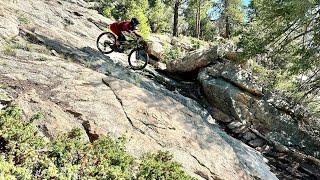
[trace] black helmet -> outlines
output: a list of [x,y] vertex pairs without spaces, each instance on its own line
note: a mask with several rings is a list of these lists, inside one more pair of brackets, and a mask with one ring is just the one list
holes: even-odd
[[131,22],[133,26],[134,27],[135,27],[140,24],[140,23],[137,18],[133,17],[131,20]]

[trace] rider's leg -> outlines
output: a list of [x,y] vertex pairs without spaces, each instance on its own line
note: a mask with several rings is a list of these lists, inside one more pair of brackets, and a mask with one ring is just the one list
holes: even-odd
[[126,41],[126,37],[121,33],[118,37],[117,41],[119,42],[118,47],[118,51],[120,52],[124,52],[124,49],[121,45],[122,43]]
[[122,33],[117,36],[118,38],[116,40],[116,45],[119,46],[120,45],[122,41],[126,41],[126,38],[125,37]]
[[119,43],[126,41],[126,38],[122,32],[118,37],[118,40],[121,42]]

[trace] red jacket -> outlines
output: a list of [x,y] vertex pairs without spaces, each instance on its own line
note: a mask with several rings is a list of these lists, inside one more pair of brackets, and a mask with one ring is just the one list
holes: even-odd
[[116,22],[110,25],[110,30],[115,34],[118,36],[120,35],[122,31],[125,31],[129,32],[134,30],[131,24],[131,21],[124,21],[122,22]]

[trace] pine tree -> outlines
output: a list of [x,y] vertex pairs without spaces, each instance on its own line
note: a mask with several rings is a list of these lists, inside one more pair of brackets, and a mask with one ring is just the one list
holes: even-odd
[[226,38],[230,38],[232,34],[235,30],[235,28],[244,22],[244,14],[242,4],[242,0],[218,0],[215,4],[215,8],[218,12],[219,16],[219,23],[222,28],[223,26],[222,35]]
[[153,33],[166,32],[168,31],[171,26],[170,22],[171,22],[173,10],[172,9],[170,6],[168,6],[160,0],[149,0],[149,4],[148,17],[151,29]]
[[[266,67],[279,73],[274,80],[274,87],[279,87],[279,84],[285,84],[286,90],[291,92],[298,102],[307,104],[311,103],[313,107],[320,106],[320,100],[315,100],[315,97],[320,95],[320,63],[319,59],[320,45],[320,6],[319,1],[313,0],[307,0],[303,1],[297,0],[286,0],[282,1],[272,0],[254,0],[251,4],[252,13],[250,17],[252,19],[242,38],[241,45],[247,57],[251,57],[257,54],[261,54],[267,57],[262,62],[267,65]],[[320,108],[317,109],[318,113],[320,114]]]
[[208,33],[211,34],[212,32],[203,32],[204,27],[208,26],[207,22],[211,24],[210,19],[208,15],[208,11],[212,6],[212,4],[210,0],[191,0],[188,2],[188,6],[184,12],[185,17],[188,23],[188,28],[189,34],[193,36],[198,38],[202,38],[204,34],[204,33]]
[[178,28],[179,26],[179,12],[182,5],[188,1],[186,0],[164,0],[164,3],[168,5],[173,7],[174,14],[174,18],[173,23],[172,32],[173,36],[176,36],[176,38],[179,34]]
[[149,6],[148,4],[148,0],[140,0],[138,1],[130,0],[128,4],[127,14],[125,15],[127,19],[131,19],[131,18],[135,17],[138,19],[140,23],[139,27],[139,31],[144,38],[148,38],[148,35],[149,37],[151,30],[148,21],[147,15],[147,11]]
[[104,11],[104,15],[109,17],[113,17],[114,19],[118,21],[125,20],[129,20],[133,17],[135,17],[140,21],[139,30],[141,34],[144,38],[148,37],[151,31],[148,20],[147,16],[149,7],[148,0],[141,0],[137,1],[133,0],[126,0],[112,1],[104,0],[104,2],[103,2],[105,6]]

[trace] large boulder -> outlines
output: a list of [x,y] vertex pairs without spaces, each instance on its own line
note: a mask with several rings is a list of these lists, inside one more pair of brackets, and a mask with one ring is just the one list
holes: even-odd
[[225,62],[220,62],[206,68],[205,69],[200,75],[200,79],[205,78],[201,76],[214,77],[220,77],[220,78],[233,84],[241,89],[257,96],[263,96],[262,89],[256,82],[256,80],[252,73],[250,69],[243,69],[241,65],[228,61],[223,61]]
[[190,51],[195,50],[192,46],[192,44],[190,40],[185,38],[177,37],[172,37],[170,44],[173,46],[176,46],[181,48],[187,51]]
[[159,42],[155,41],[151,41],[149,42],[148,43],[148,52],[149,56],[151,56],[156,59],[159,60],[161,60],[165,50],[164,49],[163,45]]
[[316,156],[319,155],[320,143],[319,137],[314,136],[309,132],[305,130],[309,126],[316,126],[320,127],[319,125],[312,123],[308,125],[301,125],[301,119],[295,117],[294,113],[286,110],[284,103],[281,108],[279,103],[275,103],[275,97],[271,98],[263,94],[261,89],[254,81],[248,70],[242,68],[229,62],[230,63],[218,63],[209,67],[202,69],[198,76],[198,78],[202,85],[205,95],[212,106],[216,107],[228,115],[234,118],[243,125],[247,126],[251,125],[269,138],[287,146],[294,146],[308,154]]
[[218,57],[217,51],[217,47],[211,47],[213,48],[205,49],[201,49],[191,52],[188,56],[187,54],[184,58],[171,61],[167,62],[167,71],[170,72],[177,72],[181,73],[194,71],[206,66],[215,61]]

